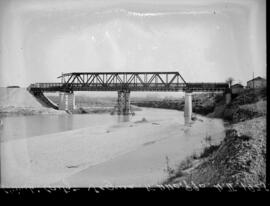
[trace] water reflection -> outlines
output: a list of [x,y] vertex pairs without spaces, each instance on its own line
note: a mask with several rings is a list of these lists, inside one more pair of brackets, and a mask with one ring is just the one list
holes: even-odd
[[40,115],[26,116],[6,117],[2,119],[3,122],[0,128],[0,133],[1,141],[5,141],[9,140],[35,136],[60,132],[76,129],[87,127],[94,127],[98,125],[114,123],[116,121],[115,118],[110,115],[106,114],[93,114],[89,115]]

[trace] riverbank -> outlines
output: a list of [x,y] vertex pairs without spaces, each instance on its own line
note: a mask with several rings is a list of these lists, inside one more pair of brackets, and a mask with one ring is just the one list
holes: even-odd
[[[211,142],[212,136],[205,137],[208,144],[202,152],[198,154],[193,154],[180,163],[175,167],[167,164],[168,179],[161,184],[197,185],[202,184],[208,187],[230,184],[235,187],[252,186],[261,186],[266,183],[266,93],[266,89],[257,89],[255,90],[246,90],[242,93],[238,95],[234,95],[232,101],[229,105],[225,105],[224,99],[220,94],[214,95],[200,94],[194,95],[193,100],[194,101],[193,110],[196,113],[202,114],[208,117],[216,118],[220,118],[226,121],[226,135],[223,141],[217,145]],[[164,100],[157,102],[141,102],[136,105],[140,105],[174,109],[183,110],[184,104],[184,100],[176,101]]]
[[233,187],[239,187],[250,186],[252,187],[263,186],[266,182],[266,123],[265,117],[260,117],[231,125],[231,129],[227,129],[225,139],[218,145],[211,145],[211,142],[200,155],[192,155],[180,163],[179,166],[173,169],[168,178],[163,184],[183,184],[184,182],[190,186],[202,184],[208,187],[213,187],[217,186],[226,187],[229,183]]
[[[130,120],[118,120],[121,116],[105,114],[87,115],[69,115],[73,123],[77,123],[75,117],[85,118],[83,122],[88,122],[88,126],[63,132],[56,132],[49,134],[26,136],[23,138],[10,138],[1,143],[1,165],[2,183],[4,187],[79,187],[102,186],[154,186],[160,181],[166,179],[167,175],[166,170],[166,157],[170,158],[170,164],[175,164],[183,159],[194,151],[200,151],[203,147],[202,142],[205,134],[209,134],[218,137],[215,141],[220,142],[224,136],[224,128],[222,120],[198,117],[202,121],[195,121],[192,125],[188,126],[184,125],[184,121],[183,112],[162,109],[142,108],[142,111],[137,112],[135,116],[129,116]],[[40,120],[36,119],[36,124],[46,126],[45,116]],[[32,130],[35,126],[29,127],[26,125],[22,125],[23,128]],[[9,128],[13,125],[5,125]]]
[[[203,138],[206,132],[218,138],[212,140],[217,143],[221,141],[225,135],[222,120],[205,118],[200,116],[201,121],[194,122],[191,127],[180,123],[182,118],[178,116],[183,116],[182,112],[154,109],[149,109],[155,111],[155,115],[157,111],[163,115],[173,114],[169,118],[157,117],[153,116],[154,121],[147,117],[138,121],[133,121],[127,124],[133,128],[133,129],[123,128],[117,128],[120,130],[128,129],[129,135],[124,138],[127,139],[134,135],[141,136],[145,137],[145,142],[134,150],[121,155],[97,165],[92,166],[66,178],[60,182],[53,184],[53,186],[67,186],[75,187],[79,185],[82,187],[89,187],[89,185],[97,187],[155,187],[159,182],[165,180],[167,177],[166,164],[166,159],[169,159],[171,165],[175,165],[184,159],[195,151],[200,151],[203,147]],[[134,128],[136,126],[139,130],[134,134]],[[214,124],[215,130],[212,129]]]

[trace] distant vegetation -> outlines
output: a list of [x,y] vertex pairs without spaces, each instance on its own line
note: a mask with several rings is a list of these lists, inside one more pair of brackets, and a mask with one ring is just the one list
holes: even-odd
[[[76,108],[72,113],[77,114],[102,113],[112,113],[115,109],[116,104],[117,100],[116,97],[95,97],[80,95],[76,95],[75,98],[75,102]],[[52,96],[48,96],[51,100],[57,104],[59,104],[59,96],[54,96],[50,95]],[[132,106],[131,104],[131,112],[138,111],[142,110],[141,109],[135,106]]]
[[230,84],[229,85],[229,87],[231,87],[233,82],[234,82],[234,79],[232,77],[228,77],[230,78],[226,79],[226,83]]
[[[117,96],[113,97],[94,97],[83,95],[75,95],[75,103],[77,107],[114,107],[117,101]],[[148,96],[150,97],[131,97],[131,104],[138,105],[135,103],[140,102],[147,102],[151,100],[152,101],[159,101],[159,102],[163,99],[158,97]],[[49,95],[48,97],[54,102],[57,104],[59,104],[59,96],[55,96]],[[164,99],[165,101],[167,100],[165,99]]]
[[[206,115],[214,111],[215,107],[217,103],[223,100],[223,94],[219,93],[206,93],[208,94],[200,93],[195,93],[192,95],[193,107],[193,112],[204,115]],[[173,109],[183,111],[184,109],[184,97],[182,98],[176,99],[172,99],[166,98],[158,100],[146,100],[148,99],[142,100],[133,100],[132,103],[133,104],[137,106],[145,107],[160,108],[169,109]]]
[[[75,103],[77,107],[111,107],[115,106],[116,100],[116,96],[115,98],[113,97],[95,97],[80,95],[76,95],[75,98]],[[59,104],[59,96],[48,96],[51,100],[57,104]]]

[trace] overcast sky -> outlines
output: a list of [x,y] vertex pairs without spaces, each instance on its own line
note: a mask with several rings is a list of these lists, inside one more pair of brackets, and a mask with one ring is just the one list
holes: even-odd
[[266,21],[265,0],[153,0],[128,0],[124,1],[116,0],[99,1],[89,0],[0,0],[0,86],[14,85],[27,86],[31,83],[38,82],[53,82],[58,81],[57,77],[63,72],[72,72],[85,71],[89,72],[102,71],[179,71],[188,82],[213,82],[224,81],[229,77],[233,77],[237,82],[241,81],[245,85],[247,80],[251,79],[253,71],[256,76],[266,77]]

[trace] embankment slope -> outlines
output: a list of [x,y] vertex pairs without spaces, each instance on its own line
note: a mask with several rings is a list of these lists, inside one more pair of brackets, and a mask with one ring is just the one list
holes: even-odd
[[203,184],[209,187],[217,186],[218,185],[223,186],[229,184],[235,187],[250,186],[255,186],[265,184],[266,178],[266,124],[264,117],[259,117],[245,122],[241,122],[233,125],[231,130],[227,130],[226,136],[222,143],[219,146],[217,150],[207,157],[200,159],[200,163],[196,167],[187,168],[188,170],[177,171],[176,174],[165,184],[174,184],[186,181],[191,186],[193,182],[196,185]]
[[218,102],[213,112],[208,115],[222,118],[228,121],[228,124],[225,138],[220,145],[214,146],[210,144],[200,156],[193,156],[188,159],[189,163],[188,167],[182,168],[183,162],[177,167],[164,184],[172,184],[184,182],[184,181],[189,184],[203,184],[209,187],[219,185],[223,186],[229,184],[235,187],[255,187],[265,185],[266,181],[266,97],[266,89],[260,89],[256,90],[248,90],[234,97],[230,105],[225,105],[220,102]]
[[26,115],[45,114],[65,114],[65,112],[56,110],[42,106],[25,88],[0,88],[0,117],[6,116],[19,115]]

